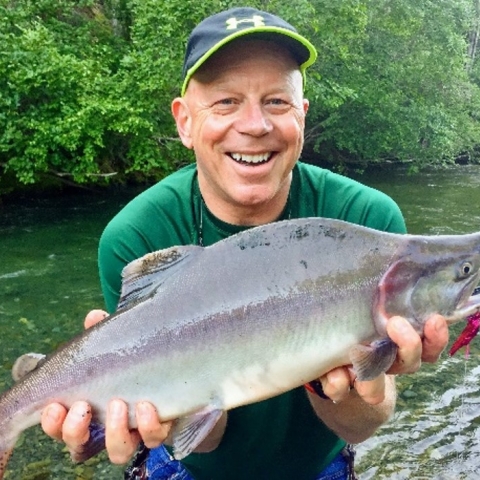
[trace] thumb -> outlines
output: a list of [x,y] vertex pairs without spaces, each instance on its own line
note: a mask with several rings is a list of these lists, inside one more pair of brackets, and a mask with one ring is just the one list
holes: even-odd
[[103,320],[108,316],[108,313],[103,310],[98,309],[94,309],[87,314],[84,321],[84,325],[85,329],[87,329],[98,323]]

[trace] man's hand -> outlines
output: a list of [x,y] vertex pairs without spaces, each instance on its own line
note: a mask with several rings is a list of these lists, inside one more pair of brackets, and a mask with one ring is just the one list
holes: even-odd
[[[137,429],[129,430],[127,405],[119,399],[113,399],[108,403],[105,427],[106,435],[106,448],[110,459],[113,463],[122,464],[127,463],[135,452],[141,437],[147,447],[152,448],[161,444],[167,437],[171,427],[171,422],[160,423],[156,409],[149,402],[138,402],[135,410],[137,425]],[[91,409],[87,402],[80,401],[74,403],[69,410],[57,403],[49,404],[42,413],[41,424],[44,431],[50,436],[65,443],[69,449],[73,459],[82,451],[82,446],[89,440],[89,427],[92,417]],[[101,310],[94,310],[87,314],[84,324],[86,329],[106,318],[107,313]]]
[[[414,373],[420,368],[422,361],[430,363],[436,362],[447,345],[448,341],[448,327],[444,318],[439,315],[434,315],[425,323],[423,339],[419,336],[409,322],[401,317],[392,317],[387,323],[387,334],[398,347],[398,352],[393,365],[387,373],[392,374],[399,374]],[[361,382],[356,380],[352,369],[347,367],[338,367],[320,378],[325,394],[335,402],[340,402],[346,398],[353,387],[364,401],[370,404],[375,405],[383,401],[385,394],[385,375],[381,375],[374,380]]]
[[416,332],[406,319],[399,317],[392,317],[387,324],[387,332],[390,337],[398,346],[398,352],[394,363],[389,371],[370,381],[357,381],[351,367],[347,366],[334,369],[320,378],[324,392],[333,401],[325,400],[314,394],[308,393],[310,401],[319,418],[340,437],[351,443],[359,443],[373,435],[377,429],[390,418],[394,411],[396,399],[395,380],[393,374],[412,373],[420,368],[422,361],[429,362],[436,362],[448,342],[448,329],[445,319],[438,315],[434,315],[425,324],[423,340]]
[[392,317],[387,323],[387,332],[392,341],[398,345],[399,349],[396,359],[392,367],[388,373],[399,374],[416,372],[420,367],[422,361],[429,363],[435,363],[439,358],[448,343],[449,335],[447,323],[442,316],[437,314],[429,318],[424,327],[424,335],[423,339],[417,334],[409,322],[403,318],[399,317]]

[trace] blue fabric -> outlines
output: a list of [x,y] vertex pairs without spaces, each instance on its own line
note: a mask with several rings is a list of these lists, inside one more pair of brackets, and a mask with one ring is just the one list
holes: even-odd
[[[180,461],[175,460],[163,446],[161,446],[150,451],[147,461],[147,471],[149,480],[194,480]],[[340,452],[335,458],[314,480],[348,480],[348,463],[344,457]]]
[[346,459],[341,452],[334,459],[314,480],[348,480],[349,470],[348,463]]
[[165,447],[161,446],[152,450],[151,449],[146,463],[148,479],[151,480],[194,480],[185,468],[180,461],[174,459],[170,454]]

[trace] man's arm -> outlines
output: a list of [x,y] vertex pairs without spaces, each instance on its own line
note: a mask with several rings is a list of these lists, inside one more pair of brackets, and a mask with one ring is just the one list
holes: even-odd
[[[393,375],[382,375],[371,381],[362,382],[356,381],[351,369],[342,366],[329,372],[320,379],[324,392],[330,399],[324,399],[313,393],[308,393],[310,401],[319,418],[333,431],[339,436],[350,443],[358,443],[367,439],[384,423],[390,418],[394,411],[396,399],[395,379]],[[393,374],[412,373],[419,369],[422,361],[432,363],[436,361],[448,343],[448,328],[444,318],[439,315],[434,315],[426,322],[423,341],[406,319],[398,317],[392,317],[387,324],[387,332],[389,336],[399,347],[397,357],[389,373]]]
[[[366,388],[373,394],[367,400],[359,394],[356,388],[352,388],[342,399],[334,402],[330,399],[324,399],[313,393],[308,392],[309,399],[316,413],[323,423],[339,436],[349,443],[360,443],[374,434],[376,430],[390,418],[394,411],[396,398],[395,378],[390,375],[382,375],[371,382],[362,382],[371,384]],[[380,402],[373,404],[368,402],[379,400],[377,399],[382,398]]]

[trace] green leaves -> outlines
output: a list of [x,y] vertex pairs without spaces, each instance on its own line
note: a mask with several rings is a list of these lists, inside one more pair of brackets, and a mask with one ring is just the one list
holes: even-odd
[[[37,15],[27,15],[19,9],[13,12],[7,8],[3,11],[10,15],[10,32],[5,28],[0,28],[3,33],[0,43],[5,47],[0,56],[0,110],[5,113],[0,117],[0,155],[7,171],[13,171],[22,183],[32,183],[38,180],[41,173],[48,172],[61,175],[67,175],[76,181],[86,181],[90,174],[99,172],[97,161],[105,146],[104,141],[105,119],[108,115],[109,105],[104,93],[103,76],[110,75],[110,53],[105,45],[94,45],[95,31],[85,28],[89,21],[73,26],[49,17],[47,21],[41,21]],[[61,43],[65,36],[72,37],[83,32],[83,50],[72,48],[71,44]],[[37,14],[45,14],[48,1],[36,4]],[[70,10],[71,18],[76,17]],[[6,23],[7,14],[2,20]]]
[[471,10],[469,1],[402,0],[393,2],[385,0],[365,0],[362,4],[368,17],[363,29],[351,35],[351,51],[356,53],[342,62],[329,60],[325,66],[328,74],[323,74],[319,86],[334,77],[345,90],[352,93],[341,103],[318,111],[315,119],[322,127],[321,133],[312,138],[316,155],[333,163],[354,161],[363,163],[378,162],[388,159],[415,163],[419,166],[452,162],[459,153],[472,148],[479,141],[477,121],[471,116],[471,104],[478,104],[479,94],[477,87],[470,82],[465,66],[466,40]]
[[[0,0],[0,166],[9,177],[23,183],[38,183],[46,175],[81,183],[128,179],[158,179],[193,158],[180,144],[170,112],[170,102],[180,91],[183,54],[188,34],[197,23],[208,15],[236,5],[237,1],[133,0],[52,0],[22,1]],[[245,4],[280,14],[315,44],[319,52],[318,62],[308,71],[306,95],[310,100],[304,155],[312,161],[339,164],[377,162],[387,159],[414,162],[418,165],[450,163],[459,153],[471,151],[480,143],[478,123],[480,72],[476,58],[479,19],[475,1],[469,0],[301,0],[251,0]]]

